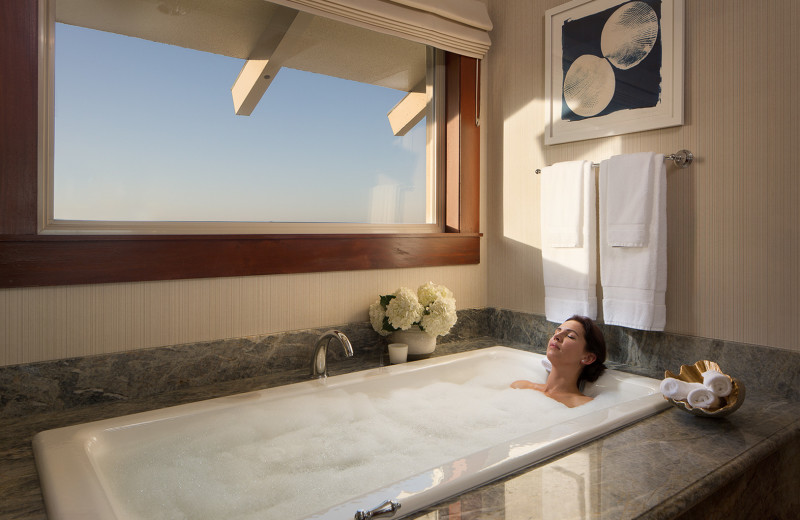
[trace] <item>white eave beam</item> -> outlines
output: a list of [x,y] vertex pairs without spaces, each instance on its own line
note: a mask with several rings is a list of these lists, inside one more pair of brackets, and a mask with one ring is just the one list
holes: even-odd
[[259,39],[249,58],[241,70],[231,90],[236,115],[250,115],[255,108],[273,80],[287,57],[291,56],[292,50],[301,37],[303,32],[313,16],[288,9],[282,9],[273,16],[268,26]]
[[389,120],[392,130],[395,136],[403,136],[426,116],[427,96],[425,92],[410,92],[388,112],[387,116]]

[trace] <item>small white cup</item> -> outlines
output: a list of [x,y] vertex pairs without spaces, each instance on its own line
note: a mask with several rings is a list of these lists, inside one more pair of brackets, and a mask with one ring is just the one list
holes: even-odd
[[408,344],[398,343],[393,343],[388,345],[390,364],[396,364],[403,363],[407,361],[408,348]]

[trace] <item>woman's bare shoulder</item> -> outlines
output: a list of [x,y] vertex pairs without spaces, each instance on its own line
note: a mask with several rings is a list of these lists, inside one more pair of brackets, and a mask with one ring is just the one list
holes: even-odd
[[567,406],[573,408],[587,403],[593,400],[593,398],[585,395],[579,394],[570,394],[559,398],[555,398]]
[[511,383],[511,388],[522,389],[530,389],[537,390],[543,392],[545,387],[545,384],[536,383],[526,380],[518,380]]
[[545,384],[536,383],[526,380],[516,380],[510,386],[511,388],[520,389],[529,389],[536,390],[561,403],[568,407],[573,408],[590,402],[593,398],[579,393],[547,392]]

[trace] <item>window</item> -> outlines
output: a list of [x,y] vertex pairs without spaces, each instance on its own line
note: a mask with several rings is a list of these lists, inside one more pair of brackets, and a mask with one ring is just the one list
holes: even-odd
[[474,264],[479,262],[478,195],[479,132],[475,125],[476,59],[446,53],[445,120],[446,215],[444,233],[313,234],[183,235],[44,235],[38,234],[39,208],[38,149],[47,144],[39,142],[38,119],[40,100],[47,97],[37,92],[40,62],[39,29],[47,20],[46,13],[40,14],[37,2],[1,2],[0,7],[0,65],[13,73],[6,76],[0,94],[0,277],[1,287],[78,284],[283,273]]
[[53,157],[45,157],[44,232],[232,233],[441,232],[441,194],[436,181],[436,87],[436,63],[443,55],[424,45],[256,0],[241,0],[231,5],[213,31],[206,27],[208,19],[219,19],[218,3],[95,2],[90,11],[72,0],[58,0],[55,28],[55,118],[44,117],[42,128],[54,122]]

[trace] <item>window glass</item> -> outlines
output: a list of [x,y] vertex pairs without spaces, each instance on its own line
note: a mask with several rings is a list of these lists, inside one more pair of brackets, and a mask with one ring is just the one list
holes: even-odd
[[[86,23],[101,29],[55,23],[55,92],[52,194],[52,220],[92,228],[92,222],[209,222],[403,224],[436,224],[435,142],[433,138],[433,52],[420,45],[393,38],[403,51],[395,52],[357,44],[361,29],[318,19],[280,35],[285,43],[279,66],[250,115],[237,115],[231,91],[245,65],[263,42],[263,35],[240,44],[238,50],[227,41],[221,50],[210,34],[206,40],[186,42],[166,27],[159,32],[146,22],[143,37],[137,37],[135,24],[103,30],[103,22]],[[153,7],[148,17],[185,20],[191,13],[175,13]],[[389,123],[393,115],[408,123],[400,132]],[[375,60],[391,66],[388,70],[376,70]]]
[[[13,108],[14,118],[5,118],[3,137],[4,148],[25,151],[40,150],[39,156],[28,152],[8,154],[0,222],[5,236],[3,250],[2,287],[52,286],[298,273],[476,264],[480,262],[479,203],[480,134],[474,108],[464,100],[476,99],[476,60],[447,52],[441,62],[448,81],[438,83],[437,95],[444,95],[445,102],[435,104],[439,113],[447,106],[447,118],[437,113],[438,121],[447,121],[447,158],[442,157],[442,170],[447,172],[447,222],[441,233],[408,232],[399,235],[338,233],[285,236],[262,233],[247,237],[209,233],[205,228],[211,223],[198,223],[205,229],[155,237],[146,232],[122,236],[122,232],[94,230],[77,240],[76,236],[83,232],[65,228],[45,229],[45,209],[52,206],[41,201],[50,192],[47,161],[52,159],[53,77],[51,53],[55,1],[36,2],[1,2],[0,12],[9,22],[6,37],[16,45],[0,46],[0,59],[17,73],[10,75],[0,91],[0,104]],[[186,32],[191,37],[225,25],[216,13],[206,28]],[[247,18],[230,25],[237,34],[247,30]],[[90,0],[78,0],[87,7],[82,14],[99,12]],[[226,13],[240,1],[215,2]],[[108,17],[101,13],[103,21],[127,21],[137,17]],[[384,78],[402,79],[403,74],[380,74]],[[73,20],[62,20],[69,25],[79,25]],[[365,45],[364,49],[375,49],[379,46]],[[445,134],[441,124],[437,133]],[[353,62],[364,63],[361,56]],[[219,42],[234,41],[226,37]]]

